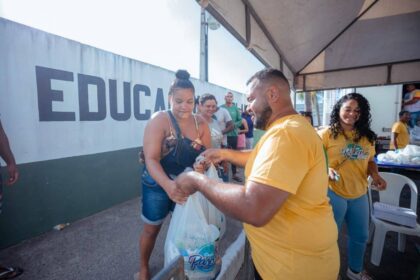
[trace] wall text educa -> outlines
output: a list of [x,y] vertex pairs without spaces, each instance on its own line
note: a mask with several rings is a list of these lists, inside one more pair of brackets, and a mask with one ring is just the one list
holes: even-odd
[[[153,100],[150,87],[142,84],[134,84],[132,87],[130,82],[123,81],[123,87],[122,100],[117,98],[117,80],[113,79],[108,79],[108,93],[106,89],[106,83],[103,78],[91,75],[77,73],[77,86],[78,108],[74,109],[79,111],[79,121],[100,121],[106,119],[108,114],[107,109],[107,102],[109,102],[109,113],[112,119],[119,121],[125,121],[133,117],[140,121],[149,119],[151,115],[151,105]],[[53,102],[62,102],[67,98],[75,98],[69,95],[74,93],[52,88],[51,83],[54,80],[70,82],[74,82],[74,76],[73,72],[39,66],[35,66],[36,77],[39,117],[39,121],[76,121],[76,111],[62,111],[54,110]],[[165,110],[165,102],[162,88],[157,88],[154,106],[154,112],[161,110]],[[93,95],[97,106],[93,106],[88,101]],[[123,103],[123,109],[120,113],[118,109],[118,101]],[[150,102],[141,102],[141,95],[145,98],[150,98]],[[95,90],[90,91],[93,87]]]

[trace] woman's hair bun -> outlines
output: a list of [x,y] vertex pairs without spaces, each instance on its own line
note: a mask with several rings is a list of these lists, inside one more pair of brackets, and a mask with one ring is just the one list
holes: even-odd
[[185,70],[178,70],[175,75],[176,75],[176,78],[179,79],[188,80],[190,78],[190,74]]

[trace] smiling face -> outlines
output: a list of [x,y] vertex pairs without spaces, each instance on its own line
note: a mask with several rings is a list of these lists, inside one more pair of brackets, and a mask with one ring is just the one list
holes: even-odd
[[342,104],[339,114],[340,118],[340,123],[344,130],[350,130],[354,128],[355,124],[359,119],[360,115],[360,110],[359,105],[357,101],[353,99],[350,99]]
[[266,90],[259,82],[256,78],[250,83],[248,84],[247,89],[247,95],[246,93],[248,104],[248,108],[253,112],[254,116],[254,127],[258,129],[265,129],[269,120],[271,116],[272,112],[271,108],[269,106],[266,96],[265,97]]
[[170,97],[171,109],[176,118],[182,119],[185,118],[189,118],[192,114],[194,108],[195,100],[194,93],[192,89],[184,89],[180,88],[178,89],[177,89],[172,93]]
[[201,114],[207,118],[207,119],[211,118],[216,111],[217,109],[217,105],[216,100],[212,99],[208,99],[201,105],[200,103],[200,110]]

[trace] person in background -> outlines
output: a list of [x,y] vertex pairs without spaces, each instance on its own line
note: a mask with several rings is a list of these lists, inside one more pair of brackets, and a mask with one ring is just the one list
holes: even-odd
[[246,148],[248,150],[253,148],[253,135],[254,127],[252,117],[247,107],[245,107],[245,109],[243,113],[242,114],[242,118],[246,120],[248,126],[248,130],[245,134],[246,140],[245,150]]
[[304,111],[300,111],[299,114],[303,116],[309,121],[311,125],[313,125],[313,121],[312,112]]
[[[223,138],[222,143],[222,147],[226,147],[228,146],[227,141],[227,134],[233,130],[234,129],[234,125],[231,117],[229,113],[226,109],[222,107],[217,107],[214,116],[222,130]],[[218,169],[219,174],[225,183],[229,181],[229,170],[228,163],[226,162],[221,162],[219,166],[220,167],[222,167]]]
[[246,133],[249,131],[248,124],[245,118],[242,117],[242,125],[239,127],[238,132],[238,139],[237,148],[238,150],[242,150],[246,149]]
[[[0,120],[0,157],[5,161],[8,175],[7,183],[6,184],[10,186],[17,182],[19,175],[14,156],[10,148],[8,138],[4,130]],[[8,266],[10,267],[0,265],[0,279],[11,279],[16,277],[23,273],[23,269],[18,267],[14,267]],[[0,215],[2,211],[3,184],[2,177],[0,171]]]
[[[227,92],[225,96],[225,104],[221,106],[221,107],[226,109],[229,113],[232,119],[234,125],[234,129],[227,134],[227,142],[228,146],[227,147],[236,151],[237,147],[238,130],[241,125],[242,125],[242,120],[241,113],[238,107],[233,103],[233,99],[234,99],[233,95],[231,92]],[[232,173],[232,179],[238,182],[242,182],[242,180],[237,174],[237,170],[236,165],[232,164],[231,163]]]
[[410,132],[410,143],[417,145],[420,145],[420,119],[418,119],[416,124],[412,130]]
[[234,218],[244,222],[244,228],[251,245],[253,261],[256,269],[256,279],[309,279],[336,280],[339,267],[339,258],[337,242],[337,227],[334,221],[332,209],[327,198],[328,175],[326,171],[326,160],[321,141],[312,126],[294,110],[290,96],[290,88],[287,80],[281,71],[274,69],[266,69],[256,73],[247,83],[247,98],[250,108],[255,114],[255,127],[267,130],[253,150],[237,151],[230,149],[209,149],[202,154],[207,161],[216,162],[226,160],[245,167],[246,185],[216,182],[195,171],[185,172],[177,177],[175,182],[180,191],[191,193],[199,191],[211,201],[221,211]]
[[[208,124],[209,126],[211,137],[211,146],[214,148],[221,148],[222,146],[224,134],[223,133],[223,129],[220,125],[216,118],[215,113],[218,110],[217,105],[217,101],[214,95],[207,93],[200,96],[198,109],[199,113]],[[218,169],[219,177],[226,181],[228,180],[227,173],[228,169],[227,163],[225,164],[221,164]],[[230,117],[226,110],[226,114]]]
[[368,235],[369,219],[369,209],[367,193],[368,185],[368,176],[371,176],[373,184],[380,190],[386,189],[386,182],[379,175],[377,166],[374,160],[376,134],[370,129],[371,121],[370,106],[365,97],[357,93],[351,93],[340,98],[333,108],[329,127],[318,131],[327,153],[329,160],[329,186],[328,195],[334,212],[334,216],[339,232],[344,221],[347,225],[348,243],[348,268],[346,273],[348,278],[354,280],[368,280],[372,278],[363,269],[363,262]]
[[163,221],[169,212],[173,210],[176,203],[185,203],[188,194],[176,188],[174,180],[186,167],[192,167],[197,156],[207,148],[211,147],[211,141],[209,128],[205,120],[201,117],[193,114],[195,103],[195,89],[189,78],[189,73],[184,70],[178,70],[174,81],[169,90],[169,96],[170,110],[155,112],[147,123],[144,133],[143,151],[140,158],[144,161],[144,168],[142,176],[142,210],[141,217],[144,222],[144,227],[139,239],[140,251],[140,268],[139,279],[150,279],[149,260]]
[[420,90],[416,89],[416,86],[413,84],[409,84],[407,85],[406,86],[406,93],[404,96],[404,110],[410,112],[411,118],[411,122],[410,120],[409,125],[412,129],[414,127],[416,122],[419,117],[420,119]]
[[406,147],[409,143],[410,141],[410,136],[409,131],[408,124],[410,120],[410,113],[404,110],[399,113],[399,121],[393,124],[392,129],[391,141],[390,145],[390,149],[394,150],[397,149],[402,149]]

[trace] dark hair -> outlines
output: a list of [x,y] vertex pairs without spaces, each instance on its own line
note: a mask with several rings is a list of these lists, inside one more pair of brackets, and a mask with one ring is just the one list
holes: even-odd
[[195,90],[194,86],[190,80],[189,81],[190,75],[186,70],[181,70],[181,69],[177,71],[175,75],[176,77],[171,86],[169,90],[169,95],[171,95],[178,89],[192,89],[194,96],[195,94]]
[[311,118],[310,119],[310,122],[312,126],[313,124],[313,119],[312,112],[308,111],[299,111],[299,114],[302,116]]
[[403,110],[399,112],[399,117],[401,117],[406,113],[410,113],[406,110]]
[[377,137],[375,133],[370,129],[371,121],[370,105],[366,98],[362,95],[358,93],[349,93],[340,98],[334,106],[331,114],[330,125],[330,129],[334,138],[336,138],[340,133],[344,135],[343,129],[341,126],[339,113],[341,108],[344,103],[350,100],[355,100],[358,104],[360,110],[360,114],[359,118],[355,123],[355,127],[356,133],[355,137],[353,141],[357,142],[363,137],[365,137],[373,144]]
[[283,73],[279,70],[272,68],[267,68],[262,70],[261,70],[256,73],[247,81],[246,85],[250,84],[254,79],[258,79],[258,80],[263,82],[272,80],[273,79],[278,79],[286,83],[287,87],[289,87],[289,83],[287,79]]
[[206,93],[201,96],[200,96],[199,100],[199,104],[202,105],[207,101],[210,100],[215,100],[215,101],[217,105],[217,101],[214,95],[207,93]]

